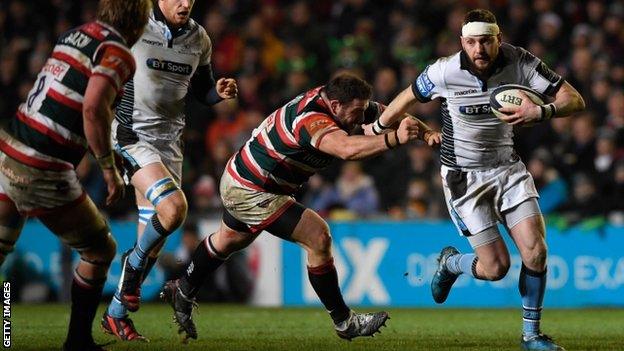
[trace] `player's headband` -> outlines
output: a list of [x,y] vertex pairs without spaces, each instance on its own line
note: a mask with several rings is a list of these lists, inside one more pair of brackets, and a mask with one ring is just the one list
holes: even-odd
[[494,35],[498,35],[500,32],[498,25],[496,23],[480,22],[470,22],[463,25],[462,30],[462,37],[471,36]]

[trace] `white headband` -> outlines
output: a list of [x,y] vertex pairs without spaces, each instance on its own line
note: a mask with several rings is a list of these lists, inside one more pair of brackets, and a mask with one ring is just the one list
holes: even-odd
[[480,22],[470,22],[463,25],[462,30],[462,37],[471,36],[494,35],[498,35],[500,32],[498,25],[496,23]]

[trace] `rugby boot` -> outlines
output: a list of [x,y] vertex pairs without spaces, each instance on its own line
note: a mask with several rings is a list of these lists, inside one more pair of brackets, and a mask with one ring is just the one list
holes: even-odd
[[120,294],[120,301],[127,310],[131,312],[137,312],[140,306],[140,289],[143,278],[142,277],[142,270],[136,269],[129,264],[128,259],[130,253],[133,249],[130,249],[123,254],[121,259],[122,265],[122,276],[120,279],[121,283]]
[[565,349],[554,342],[552,338],[545,334],[540,333],[529,337],[522,336],[521,341],[521,346],[522,350],[539,351],[565,351]]
[[117,318],[110,316],[106,311],[102,317],[101,324],[102,330],[107,334],[113,335],[117,338],[122,341],[138,341],[149,342],[149,340],[137,332],[132,320],[126,316],[127,317],[121,318]]
[[453,255],[460,254],[458,250],[452,246],[448,246],[443,249],[437,259],[438,265],[437,269],[432,279],[431,286],[431,290],[434,301],[441,304],[447,299],[451,288],[459,275],[449,271],[446,266],[446,262],[449,257]]
[[198,307],[195,299],[188,298],[179,290],[178,280],[171,280],[166,283],[160,295],[161,299],[170,304],[174,311],[173,320],[178,326],[178,334],[182,336],[182,342],[186,343],[189,338],[197,339],[197,331],[192,316],[193,309]]
[[363,336],[373,336],[377,332],[381,333],[380,328],[385,325],[385,323],[389,318],[388,313],[384,311],[373,313],[356,313],[351,311],[347,320],[335,326],[336,333],[341,338],[351,341],[353,338]]

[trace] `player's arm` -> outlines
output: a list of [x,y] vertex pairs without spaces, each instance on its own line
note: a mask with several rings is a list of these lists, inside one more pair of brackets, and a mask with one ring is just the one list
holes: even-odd
[[[377,102],[371,102],[371,103],[365,112],[365,121],[372,121],[372,123],[363,126],[366,135],[380,135],[396,129],[399,123],[395,123],[387,127],[380,124],[380,117],[387,107]],[[432,146],[441,142],[441,137],[440,133],[433,130],[425,123],[416,117],[406,113],[403,114],[399,120],[406,118],[411,118],[417,123],[419,130],[419,135],[418,139],[425,141],[428,145]],[[368,132],[367,134],[366,128],[368,128]]]
[[377,119],[377,120],[370,124],[363,126],[366,135],[377,135],[382,134],[384,130],[391,129],[391,126],[406,116],[405,112],[416,100],[416,99],[411,86],[404,90],[400,94],[396,96]]
[[520,54],[519,59],[520,68],[525,77],[525,84],[541,93],[554,98],[553,102],[542,105],[536,105],[524,94],[522,103],[519,107],[505,108],[498,110],[508,115],[500,117],[501,119],[510,124],[528,124],[547,120],[551,118],[568,116],[585,108],[585,103],[578,91],[567,82],[558,74],[552,70],[541,60],[524,49],[518,49]]
[[363,135],[355,135],[351,136],[342,130],[334,130],[322,136],[318,144],[318,149],[323,152],[344,160],[358,160],[373,156],[389,149],[392,149],[408,142],[414,140],[418,137],[418,126],[417,122],[411,119],[404,119],[396,131],[382,135],[375,135],[371,136]]
[[83,102],[83,110],[84,132],[90,148],[102,170],[107,186],[109,195],[106,200],[107,205],[113,202],[123,195],[123,183],[115,167],[114,154],[111,145],[110,132],[110,128],[113,116],[111,107],[117,95],[117,91],[108,78],[102,75],[93,75],[89,80]]
[[108,195],[106,200],[107,206],[123,196],[124,184],[115,166],[115,158],[111,145],[110,130],[113,117],[112,106],[117,95],[121,93],[123,86],[134,73],[136,68],[134,59],[129,49],[115,42],[104,42],[98,47],[94,56],[94,67],[85,92],[83,103],[83,124],[85,136],[90,148],[102,170],[104,179],[107,185]]
[[507,114],[500,117],[503,121],[513,125],[520,124],[527,124],[544,121],[552,118],[561,117],[566,117],[576,112],[582,111],[585,107],[584,100],[578,91],[568,83],[564,81],[557,92],[553,102],[542,105],[538,105],[534,103],[522,92],[519,93],[523,96],[523,101],[521,105],[517,107],[508,107],[499,109],[499,111]]
[[211,65],[207,64],[208,65],[199,66],[191,79],[189,90],[190,93],[200,102],[207,105],[213,105],[225,99],[231,99],[237,97],[237,84],[235,80],[231,78],[221,78],[215,82],[215,80]]
[[585,109],[585,102],[583,98],[580,94],[572,85],[567,82],[563,82],[563,83],[558,91],[555,96],[555,100],[551,103],[554,105],[554,113],[551,117],[564,117],[583,110]]

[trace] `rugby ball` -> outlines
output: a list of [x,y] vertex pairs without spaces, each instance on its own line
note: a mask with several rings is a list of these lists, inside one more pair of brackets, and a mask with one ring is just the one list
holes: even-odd
[[500,108],[507,107],[517,107],[521,105],[523,101],[523,96],[518,92],[522,91],[530,98],[532,102],[538,105],[542,105],[545,103],[546,97],[542,94],[528,87],[515,84],[507,84],[495,88],[490,95],[490,105],[492,113],[499,118],[505,114],[498,111]]

